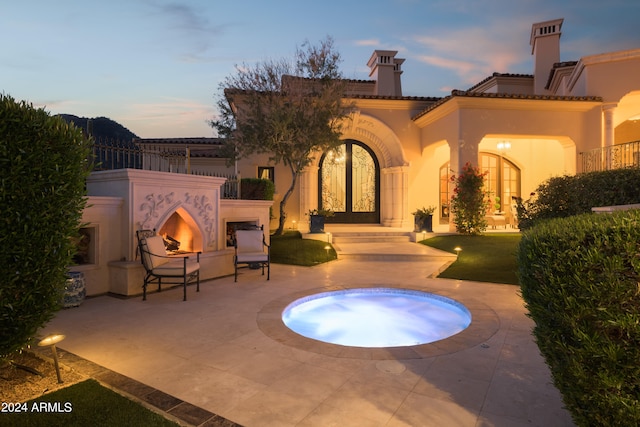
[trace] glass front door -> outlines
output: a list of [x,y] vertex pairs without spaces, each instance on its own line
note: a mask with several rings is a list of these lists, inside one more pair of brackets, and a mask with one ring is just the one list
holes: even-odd
[[335,212],[335,217],[326,218],[326,222],[343,223],[378,223],[380,218],[379,211],[379,168],[377,160],[373,152],[365,145],[356,141],[348,140],[336,149],[324,154],[320,162],[319,193],[319,206],[323,209],[329,209]]

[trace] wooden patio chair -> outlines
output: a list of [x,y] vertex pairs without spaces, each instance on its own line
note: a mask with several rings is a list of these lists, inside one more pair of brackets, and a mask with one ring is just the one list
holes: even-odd
[[265,265],[267,268],[267,280],[270,280],[270,245],[267,245],[262,225],[260,228],[245,230],[236,230],[235,235],[235,253],[234,257],[235,277],[234,281],[237,281],[239,265],[245,265],[251,268],[262,268],[262,276],[265,272]]
[[138,240],[138,247],[141,257],[141,261],[146,271],[143,286],[143,301],[146,300],[146,296],[147,286],[151,283],[158,282],[158,292],[160,292],[163,279],[168,279],[163,283],[170,284],[183,284],[183,301],[187,300],[186,288],[188,284],[196,282],[196,291],[199,292],[200,276],[200,267],[199,260],[201,252],[196,252],[196,260],[192,259],[188,256],[168,256],[165,247],[164,239],[160,236],[153,233],[149,233],[150,230],[137,230],[136,233]]

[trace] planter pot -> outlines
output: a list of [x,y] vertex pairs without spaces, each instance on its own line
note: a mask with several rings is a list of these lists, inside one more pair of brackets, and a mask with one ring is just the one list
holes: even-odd
[[325,217],[321,215],[310,215],[310,233],[324,233],[324,231]]
[[431,215],[424,217],[425,216],[420,216],[414,215],[414,232],[423,232],[421,231],[429,232],[433,232],[432,224],[433,216]]
[[85,278],[83,272],[72,272],[74,271],[68,273],[68,278],[65,285],[63,300],[63,308],[77,307],[84,301],[86,294]]

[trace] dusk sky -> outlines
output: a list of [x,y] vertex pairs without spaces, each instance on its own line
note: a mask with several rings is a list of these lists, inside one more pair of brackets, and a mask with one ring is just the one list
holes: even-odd
[[364,1],[247,0],[243,1],[197,0],[186,1],[142,0],[27,0],[15,1],[3,0],[0,9],[0,92],[44,108],[52,114],[65,113],[88,117],[108,116],[143,138],[154,138],[215,136],[207,122],[215,117],[220,82],[235,71],[235,65],[269,59],[291,58],[296,48],[307,40],[314,44],[330,35],[343,59],[341,68],[346,78],[369,79],[366,63],[374,49],[398,50],[398,58],[404,58],[402,82],[404,96],[446,96],[454,89],[466,89],[495,72],[532,74],[532,62],[529,41],[531,24],[564,17],[561,40],[561,61],[569,61],[600,53],[640,48],[640,0],[374,0]]

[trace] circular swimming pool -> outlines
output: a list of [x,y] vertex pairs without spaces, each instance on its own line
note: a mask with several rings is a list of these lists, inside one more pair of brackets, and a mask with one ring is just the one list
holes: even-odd
[[467,328],[471,322],[471,313],[464,305],[450,298],[419,291],[393,288],[360,288],[320,293],[298,299],[287,306],[282,313],[282,320],[288,328],[305,337],[328,343],[356,347],[391,347],[412,346],[429,343],[447,338],[456,334]]

